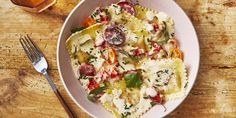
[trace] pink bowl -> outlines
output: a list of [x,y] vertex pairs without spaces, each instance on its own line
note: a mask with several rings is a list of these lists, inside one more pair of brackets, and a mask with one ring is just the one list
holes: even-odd
[[[85,91],[75,77],[71,67],[69,55],[66,49],[65,44],[66,39],[71,35],[70,30],[81,25],[82,20],[90,14],[96,7],[109,5],[112,3],[118,2],[118,0],[84,0],[77,5],[71,12],[67,18],[61,30],[58,42],[57,49],[57,64],[59,71],[60,77],[66,90],[70,96],[78,106],[93,117],[102,118],[112,118],[113,115],[102,107],[102,105],[93,103],[87,100],[87,96]],[[175,35],[179,41],[180,47],[184,54],[184,62],[188,69],[188,76],[189,82],[188,86],[187,93],[189,93],[194,83],[198,73],[200,56],[198,39],[194,28],[191,22],[187,16],[181,8],[172,0],[140,0],[139,3],[144,6],[158,11],[162,11],[166,13],[174,19],[175,23]],[[143,118],[151,118],[164,117],[178,107],[186,97],[172,101],[168,101],[165,105],[168,110],[164,112],[163,106],[156,106],[143,115]]]

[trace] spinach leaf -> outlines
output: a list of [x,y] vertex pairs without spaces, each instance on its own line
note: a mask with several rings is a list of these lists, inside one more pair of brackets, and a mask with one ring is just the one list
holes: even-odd
[[126,83],[126,87],[131,88],[139,88],[142,84],[141,76],[139,72],[134,72],[126,74],[125,73],[124,78]]
[[74,33],[82,30],[86,28],[83,27],[77,27],[79,28],[75,28],[71,30],[71,33]]
[[97,95],[103,92],[107,87],[105,86],[100,87],[96,88],[89,92],[91,93],[88,94],[92,94]]

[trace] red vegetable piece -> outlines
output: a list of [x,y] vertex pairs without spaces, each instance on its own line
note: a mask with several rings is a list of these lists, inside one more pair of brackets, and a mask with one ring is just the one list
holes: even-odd
[[133,4],[129,2],[123,1],[125,2],[121,2],[117,3],[121,8],[131,14],[131,15],[135,15],[135,10]]
[[100,21],[106,23],[109,21],[109,17],[108,16],[104,16],[100,15]]
[[118,46],[124,43],[125,41],[125,35],[121,29],[116,25],[112,25],[110,26],[105,29],[105,34],[104,32],[105,39],[109,44],[113,45]]
[[81,75],[90,76],[94,76],[96,72],[96,71],[93,65],[84,63],[79,67],[79,72]]
[[139,56],[145,53],[143,49],[139,48],[138,48],[134,50],[133,53],[134,56]]
[[159,28],[158,24],[156,23],[152,23],[154,31],[157,32]]
[[90,79],[89,81],[88,88],[91,90],[99,87],[99,85],[94,79]]
[[117,61],[116,57],[116,53],[115,49],[111,48],[109,48],[108,51],[108,63],[111,64],[115,63]]
[[154,97],[150,97],[150,98],[153,102],[160,103],[162,102],[162,100],[160,96],[160,93],[159,93]]
[[114,78],[118,76],[118,71],[116,69],[112,69],[112,71],[110,73],[110,77],[113,78]]

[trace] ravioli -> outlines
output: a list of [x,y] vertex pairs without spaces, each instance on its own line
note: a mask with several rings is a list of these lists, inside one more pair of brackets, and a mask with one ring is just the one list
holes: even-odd
[[117,118],[137,118],[141,116],[155,105],[164,105],[166,101],[177,99],[184,97],[188,81],[185,66],[183,59],[182,53],[178,46],[177,40],[174,36],[174,23],[172,19],[163,12],[157,12],[144,7],[127,2],[120,2],[103,8],[98,8],[92,13],[90,17],[86,18],[84,24],[85,29],[81,28],[77,28],[80,30],[72,34],[66,41],[66,47],[69,53],[71,60],[71,62],[75,75],[88,94],[88,99],[93,102],[99,102],[100,103]]

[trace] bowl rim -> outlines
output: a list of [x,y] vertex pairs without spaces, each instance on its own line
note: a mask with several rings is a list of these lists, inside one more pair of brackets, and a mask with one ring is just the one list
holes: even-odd
[[[60,32],[57,43],[56,57],[58,70],[60,79],[61,80],[64,87],[66,91],[70,97],[73,101],[78,106],[85,112],[89,115],[96,118],[96,116],[95,116],[89,112],[82,106],[77,102],[70,92],[63,78],[61,69],[59,61],[60,50],[59,50],[61,39],[62,41],[62,34],[64,29],[66,25],[66,24],[71,16],[82,3],[86,1],[85,0],[81,0],[70,12],[63,24],[60,30]],[[193,29],[194,32],[193,33],[197,40],[196,43],[197,41],[196,47],[197,45],[197,50],[198,58],[196,59],[197,63],[196,67],[197,69],[193,79],[193,84],[186,93],[187,93],[180,101],[178,105],[176,105],[173,109],[166,113],[163,117],[167,116],[168,115],[177,109],[183,102],[186,99],[190,92],[192,90],[198,76],[200,64],[200,53],[199,38],[198,38],[196,30],[190,18],[182,8],[173,0],[170,1],[174,3],[172,4],[176,6],[175,7],[179,8],[184,15],[187,19],[187,20]]]

